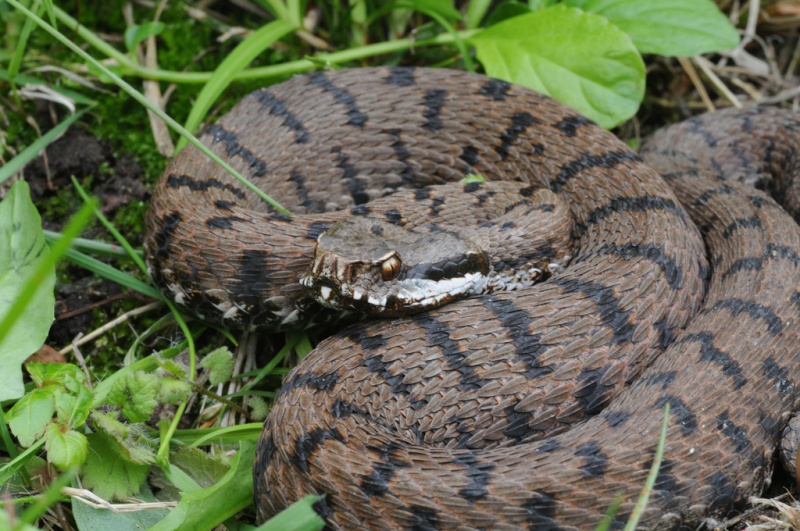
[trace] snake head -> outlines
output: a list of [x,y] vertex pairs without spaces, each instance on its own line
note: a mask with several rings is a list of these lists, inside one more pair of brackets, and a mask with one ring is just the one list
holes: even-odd
[[362,217],[350,217],[335,223],[329,231],[319,236],[314,258],[308,272],[300,281],[309,295],[325,306],[377,315],[405,315],[434,308],[483,290],[489,270],[489,258],[472,240],[460,233],[442,230],[431,224],[409,230],[381,220]]

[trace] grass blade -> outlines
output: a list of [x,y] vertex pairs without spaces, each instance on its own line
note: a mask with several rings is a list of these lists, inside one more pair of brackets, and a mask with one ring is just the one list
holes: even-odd
[[[195,132],[213,104],[228,85],[234,80],[235,76],[249,64],[268,47],[297,28],[283,20],[276,20],[260,28],[244,40],[230,53],[226,57],[214,72],[211,78],[204,86],[197,98],[184,125],[188,131]],[[181,137],[176,146],[176,153],[183,149],[188,141],[185,137]]]
[[634,531],[636,528],[644,510],[647,504],[658,474],[663,456],[667,433],[670,408],[669,402],[664,407],[664,414],[660,434],[656,451],[652,465],[645,484],[628,521],[625,527],[625,531]]

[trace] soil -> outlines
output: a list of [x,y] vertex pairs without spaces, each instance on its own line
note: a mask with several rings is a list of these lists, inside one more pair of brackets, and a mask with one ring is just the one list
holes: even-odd
[[[65,190],[72,196],[72,176],[82,183],[89,182],[88,192],[99,199],[100,210],[107,218],[113,218],[119,208],[134,201],[148,201],[150,192],[146,185],[144,172],[131,156],[117,152],[109,145],[79,127],[72,126],[62,137],[47,148],[44,155],[31,162],[25,169],[25,178],[30,185],[32,198],[40,212],[52,211],[55,203]],[[63,347],[80,334],[91,330],[93,323],[101,319],[110,320],[117,316],[118,308],[112,303],[126,297],[144,298],[136,293],[126,292],[118,284],[101,278],[80,267],[66,263],[56,287],[56,320],[47,339],[47,345]],[[60,231],[68,217],[43,216],[43,225],[46,230]],[[85,237],[114,241],[105,229],[98,224],[85,232]],[[141,235],[127,235],[135,247],[141,245]]]

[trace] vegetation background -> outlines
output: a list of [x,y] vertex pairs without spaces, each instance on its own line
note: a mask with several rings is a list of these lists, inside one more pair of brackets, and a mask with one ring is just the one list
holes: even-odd
[[[181,317],[149,282],[139,253],[149,191],[172,155],[189,141],[185,135],[211,123],[248,91],[315,69],[381,65],[419,65],[473,70],[519,83],[556,97],[613,131],[635,148],[642,137],[662,125],[715,108],[760,103],[797,108],[800,6],[797,0],[558,0],[498,1],[472,0],[322,1],[292,0],[104,1],[0,0],[0,323],[0,489],[7,503],[0,511],[0,529],[141,529],[253,529],[251,468],[255,441],[281,379],[319,338],[300,334],[237,337]],[[787,482],[778,477],[773,498],[728,524],[731,529],[756,523],[764,529],[800,527],[798,511],[782,501]],[[322,524],[308,498],[264,525],[263,529],[319,529]]]

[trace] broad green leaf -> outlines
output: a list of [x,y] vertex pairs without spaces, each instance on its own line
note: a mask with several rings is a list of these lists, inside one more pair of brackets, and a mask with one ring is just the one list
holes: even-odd
[[88,445],[86,436],[76,431],[68,429],[64,430],[62,425],[56,423],[52,423],[48,425],[46,432],[46,448],[48,461],[62,471],[81,466],[86,461],[88,450]]
[[84,486],[106,500],[117,499],[122,499],[138,491],[146,479],[150,466],[146,465],[133,463],[121,457],[117,451],[117,447],[104,432],[98,432],[87,436],[91,450],[81,471]]
[[239,451],[231,458],[231,467],[219,482],[209,487],[182,493],[178,506],[172,510],[168,516],[149,530],[152,531],[170,531],[174,529],[212,529],[252,503],[252,469],[255,453],[254,443],[242,442],[239,446]]
[[25,447],[29,447],[44,434],[47,425],[53,418],[55,411],[55,394],[58,389],[54,386],[34,389],[16,402],[6,415],[6,419],[11,430],[18,439],[20,444]]
[[325,524],[324,520],[313,510],[313,504],[323,497],[315,495],[307,495],[290,506],[257,528],[257,531],[315,531],[323,528]]
[[712,0],[565,0],[564,4],[606,17],[611,22],[629,35],[640,52],[671,56],[692,56],[736,47],[739,41],[739,36],[736,30]]
[[[46,261],[50,251],[45,242],[40,217],[30,199],[29,186],[23,181],[18,181],[11,188],[7,196],[0,204],[0,322],[5,319],[14,301],[20,294],[26,281],[33,276],[40,264]],[[43,279],[14,324],[4,336],[0,336],[0,401],[19,398],[24,394],[21,364],[43,344],[54,318],[54,296],[55,268],[49,268],[44,272]]]
[[127,27],[124,36],[125,45],[127,50],[132,53],[137,46],[146,39],[151,36],[156,36],[162,33],[166,27],[165,23],[158,21],[151,21],[140,25],[135,25]]
[[578,9],[557,5],[532,13],[516,17],[495,25],[479,33],[470,39],[488,75],[526,86],[552,96],[576,109],[607,129],[634,115],[643,96],[645,83],[644,63],[629,37],[601,16],[585,13]]
[[[105,509],[97,509],[79,501],[74,497],[71,506],[73,515],[80,531],[139,531],[147,529],[158,522],[169,513],[169,509],[165,508],[133,511],[129,512],[115,512]],[[153,495],[146,483],[139,492],[135,493],[135,498],[144,502],[153,503],[158,501]]]

